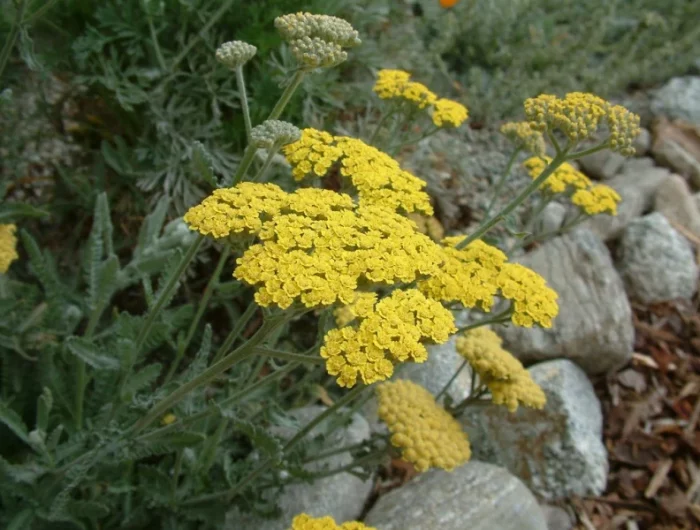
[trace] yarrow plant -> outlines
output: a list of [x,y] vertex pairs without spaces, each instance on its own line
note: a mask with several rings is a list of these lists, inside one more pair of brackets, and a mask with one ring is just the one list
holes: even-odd
[[[483,240],[485,235],[534,193],[565,195],[587,215],[613,211],[619,198],[584,179],[567,163],[584,154],[609,148],[628,155],[638,119],[630,113],[590,95],[544,96],[525,102],[527,125],[505,126],[503,132],[534,155],[527,163],[534,179],[509,203],[468,234],[426,234],[410,216],[434,213],[424,180],[403,168],[391,154],[412,141],[375,147],[376,134],[365,140],[285,123],[278,118],[308,72],[337,65],[360,40],[349,22],[333,17],[299,13],[280,17],[274,22],[299,65],[267,120],[252,124],[242,68],[256,59],[256,47],[240,41],[227,42],[216,51],[217,59],[236,76],[248,141],[235,173],[207,196],[162,231],[168,204],[163,202],[146,218],[131,260],[122,267],[106,194],[97,199],[86,257],[86,302],[78,308],[32,238],[24,232],[21,237],[43,288],[51,295],[50,319],[64,326],[49,338],[51,355],[41,355],[43,389],[31,396],[36,429],[28,428],[9,400],[0,400],[0,419],[26,448],[13,462],[0,461],[11,486],[0,487],[3,505],[11,506],[14,527],[26,521],[88,521],[94,527],[115,528],[123,523],[140,528],[186,520],[189,528],[220,527],[231,505],[273,511],[262,491],[343,472],[369,475],[389,453],[405,459],[420,473],[434,467],[451,471],[470,459],[471,446],[456,417],[484,397],[513,411],[520,406],[542,408],[546,398],[521,363],[503,349],[498,335],[482,326],[503,324],[548,328],[556,324],[557,295],[537,272],[509,260],[507,253]],[[424,115],[434,123],[423,137],[442,127],[460,127],[469,116],[463,104],[438,97],[403,71],[380,71],[373,91],[390,105],[375,127],[394,141],[394,133]],[[458,404],[448,399],[449,382],[436,396],[411,381],[391,379],[404,363],[425,363],[432,344],[443,344],[457,333],[457,348],[473,375],[473,394]],[[318,442],[314,429],[324,423],[332,432],[373,394],[390,435],[377,434],[358,445],[312,453]],[[304,377],[330,388],[329,406],[286,438],[270,427],[286,422],[282,396],[295,394],[293,373],[306,364]],[[202,292],[196,304],[176,305],[178,290],[199,253],[220,253],[205,285],[188,283],[189,291]],[[291,523],[291,530],[362,530],[365,524],[300,514]],[[0,225],[0,282],[17,255],[14,225]],[[144,316],[131,314],[113,301],[115,293],[141,285],[147,305]],[[212,353],[217,338],[207,310],[214,299],[232,315],[231,330]],[[344,451],[354,456],[350,465],[312,472],[304,465]],[[271,160],[281,151],[291,171],[276,183],[267,181]],[[599,146],[577,151],[579,144],[604,127],[607,133]],[[58,369],[70,373],[71,390],[55,381]],[[459,327],[452,311],[467,311],[469,324]],[[38,303],[19,333],[24,333],[43,306]],[[298,340],[295,332],[311,323],[312,332]],[[230,298],[251,302],[239,311]],[[21,336],[16,343],[18,356],[26,355]],[[555,152],[546,158],[543,141]],[[169,359],[167,371],[155,359]],[[137,503],[141,494],[152,500]]]

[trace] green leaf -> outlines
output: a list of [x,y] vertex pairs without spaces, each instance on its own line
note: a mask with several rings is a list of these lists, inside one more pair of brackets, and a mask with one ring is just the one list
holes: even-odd
[[118,360],[107,355],[102,354],[94,344],[80,337],[70,337],[64,342],[70,352],[90,366],[98,370],[117,370],[120,365]]
[[94,307],[103,307],[109,300],[117,288],[118,284],[117,280],[119,272],[119,261],[116,255],[113,255],[98,266],[97,279],[97,284],[94,290],[96,298],[95,303],[98,304]]
[[6,528],[6,530],[25,530],[31,528],[32,522],[35,517],[34,511],[30,509],[25,509],[14,517]]
[[102,234],[103,242],[105,246],[107,255],[110,256],[114,254],[113,247],[113,226],[111,220],[109,204],[106,192],[102,192],[97,198],[95,208],[96,214],[96,219],[99,218],[100,222],[99,228]]
[[37,414],[36,427],[42,431],[47,432],[49,420],[49,415],[53,405],[53,397],[49,387],[44,387],[42,394],[37,400]]
[[204,147],[200,142],[194,142],[192,153],[191,163],[193,172],[203,181],[213,188],[218,188],[218,183],[212,171],[211,157]]
[[[281,442],[275,437],[269,434],[266,430],[262,429],[247,421],[235,420],[233,424],[235,430],[246,436],[251,442],[254,447],[264,455],[272,459],[276,462],[280,462],[282,458],[283,454]],[[226,413],[224,416],[228,416]]]
[[45,217],[51,215],[47,211],[40,209],[28,204],[20,203],[4,203],[0,205],[0,224],[7,224],[16,222],[24,218],[32,218]]
[[136,254],[139,255],[145,248],[156,240],[162,228],[165,221],[168,209],[170,205],[170,201],[166,196],[159,200],[154,209],[145,219],[142,225],[139,233]]
[[128,378],[121,392],[121,400],[125,403],[131,402],[134,396],[141,390],[149,386],[157,379],[161,372],[163,366],[159,363],[154,363],[143,368]]
[[9,406],[0,400],[0,422],[4,423],[13,433],[26,443],[29,444],[28,430],[22,418],[13,410],[8,407]]
[[94,501],[71,500],[67,505],[66,511],[73,516],[79,519],[87,519],[94,520],[103,518],[109,515],[110,511],[107,505]]

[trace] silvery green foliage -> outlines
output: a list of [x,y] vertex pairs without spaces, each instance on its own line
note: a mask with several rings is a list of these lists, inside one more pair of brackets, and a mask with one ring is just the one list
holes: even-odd
[[257,47],[242,41],[230,41],[222,44],[216,51],[215,55],[217,60],[230,69],[235,69],[242,66],[254,57],[257,52]]
[[251,130],[251,138],[253,145],[260,148],[269,149],[276,145],[279,146],[285,145],[299,140],[301,136],[301,131],[295,126],[287,122],[276,120],[267,120]]

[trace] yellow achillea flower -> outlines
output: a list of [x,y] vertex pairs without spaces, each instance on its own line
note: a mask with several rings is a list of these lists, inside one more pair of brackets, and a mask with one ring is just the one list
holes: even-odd
[[497,294],[498,288],[496,281],[500,270],[507,259],[506,255],[498,249],[479,240],[473,242],[463,249],[453,248],[464,238],[460,236],[445,238],[442,243],[445,261],[440,267],[437,273],[425,280],[419,281],[418,288],[425,294],[431,298],[445,302],[459,301],[467,308],[478,306],[485,311],[490,311],[493,301],[493,297]]
[[367,316],[373,311],[377,298],[377,294],[372,292],[361,292],[357,291],[351,304],[344,305],[334,310],[334,316],[338,327],[342,327],[347,325],[359,317],[363,318]]
[[417,471],[422,472],[434,467],[451,471],[467,462],[472,457],[467,435],[462,430],[459,422],[437,404],[433,396],[424,388],[408,379],[380,384],[377,389],[379,406],[378,415],[387,425],[392,434],[391,444],[401,449],[403,459],[414,464]]
[[416,213],[408,214],[408,218],[412,220],[416,225],[417,230],[421,233],[428,235],[433,241],[441,241],[444,237],[444,228],[438,219],[433,216],[426,216]]
[[500,132],[516,145],[515,146],[529,152],[537,157],[544,157],[546,150],[545,140],[541,131],[533,129],[528,122],[509,122],[501,125]]
[[514,311],[511,319],[514,324],[525,327],[531,327],[536,324],[549,329],[552,325],[552,319],[558,314],[557,293],[546,285],[545,279],[530,269],[519,264],[513,263],[505,263],[499,272],[496,283],[503,297],[514,302]]
[[340,136],[334,137],[327,133],[313,129],[304,129],[300,140],[285,147],[283,151],[292,168],[293,178],[300,180],[309,175],[319,177],[323,177],[336,162],[340,162],[340,175],[349,179],[357,190],[361,201],[367,204],[377,204],[397,210],[402,209],[407,212],[418,211],[432,214],[429,196],[424,191],[426,183],[409,172],[401,169],[399,163],[387,154],[357,139]]
[[437,96],[424,85],[418,82],[410,81],[410,74],[404,71],[398,70],[380,70],[376,81],[373,90],[381,99],[402,99],[411,103],[421,109],[433,104],[438,100]]
[[601,125],[606,125],[608,132],[607,143],[609,148],[626,156],[634,155],[633,141],[640,131],[640,118],[621,106],[612,104],[592,94],[577,92],[567,94],[564,98],[545,94],[526,100],[524,104],[525,114],[533,129],[541,131],[561,131],[574,144],[593,136]]
[[[591,181],[581,172],[577,170],[570,164],[565,162],[552,173],[540,187],[554,193],[563,193],[568,191],[572,188],[577,190],[586,189],[591,186]],[[524,164],[530,176],[534,180],[541,174],[552,159],[546,156],[544,157],[532,157],[526,160]]]
[[[255,297],[260,306],[276,305],[286,309],[296,298],[307,307],[332,304],[338,301],[347,304],[353,301],[359,280],[389,285],[397,283],[411,283],[421,275],[434,274],[442,260],[440,248],[425,235],[418,233],[410,220],[386,208],[361,204],[354,209],[332,209],[318,218],[297,214],[280,214],[264,225],[259,234],[262,243],[251,246],[238,261],[234,276],[251,285],[260,285]],[[335,194],[348,199],[347,195]]]
[[329,516],[318,518],[314,518],[306,513],[302,513],[294,518],[290,530],[377,530],[376,528],[367,526],[360,522],[346,522],[340,525],[339,525]]
[[[388,379],[393,373],[394,364],[407,361],[424,362],[427,358],[427,351],[422,341],[428,340],[437,343],[444,343],[456,329],[452,313],[436,301],[428,298],[415,289],[395,290],[370,308],[366,303],[357,317],[360,322],[356,327],[348,326],[331,330],[326,335],[319,354],[326,360],[326,369],[329,374],[337,377],[337,383],[343,387],[353,387],[359,377],[365,385]],[[363,302],[370,302],[369,297]]]
[[506,405],[511,412],[516,411],[519,405],[540,409],[544,407],[547,398],[542,390],[532,379],[529,373],[514,356],[502,348],[502,341],[496,333],[486,327],[480,327],[469,331],[457,338],[456,345],[457,352],[465,358],[491,393],[493,402],[498,405]]
[[406,100],[416,105],[419,109],[423,109],[430,105],[434,104],[437,100],[437,96],[424,85],[418,82],[410,81],[404,86],[402,93],[402,97]]
[[455,101],[443,98],[441,98],[434,103],[433,108],[432,119],[434,124],[439,127],[459,127],[468,117],[468,109],[463,105]]
[[18,254],[16,250],[17,240],[15,235],[16,229],[16,225],[12,224],[0,224],[0,273],[6,273],[12,262],[18,258]]
[[602,213],[606,213],[610,215],[617,215],[617,206],[621,199],[620,195],[612,188],[606,185],[600,184],[587,189],[576,191],[572,197],[572,203],[582,208],[585,213],[589,215],[596,215]]

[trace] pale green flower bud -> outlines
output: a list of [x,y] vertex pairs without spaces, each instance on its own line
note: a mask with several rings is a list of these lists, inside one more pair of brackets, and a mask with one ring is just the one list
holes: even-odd
[[235,69],[242,66],[247,62],[254,57],[257,51],[256,47],[242,41],[231,41],[222,44],[216,51],[216,59],[226,66],[231,69]]
[[276,120],[268,120],[253,128],[251,132],[251,136],[252,144],[257,147],[267,149],[271,149],[274,145],[281,146],[298,141],[301,137],[301,131],[295,126],[287,122]]
[[330,43],[334,43],[342,47],[352,47],[361,43],[357,31],[346,21],[336,17],[325,15],[317,15],[309,13],[297,13],[280,16],[275,19],[275,25],[284,39],[291,42],[306,37],[317,38]]
[[291,42],[291,50],[297,61],[301,66],[307,69],[313,69],[323,67],[332,67],[341,63],[347,59],[347,53],[343,51],[339,44],[325,41],[317,37],[304,37]]

